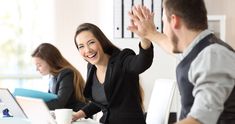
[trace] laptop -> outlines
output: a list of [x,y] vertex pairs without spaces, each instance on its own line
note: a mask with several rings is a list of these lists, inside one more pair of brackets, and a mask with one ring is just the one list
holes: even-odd
[[4,88],[0,88],[0,107],[1,117],[5,115],[3,115],[3,110],[9,109],[7,110],[9,110],[9,114],[14,117],[21,118],[27,118],[27,115],[26,114],[18,103],[15,98],[8,89]]
[[42,99],[32,98],[26,97],[16,96],[16,99],[19,104],[23,110],[26,114],[28,118],[32,123],[33,124],[56,124],[56,122],[54,118],[52,116],[47,106],[43,100]]
[[4,103],[4,107],[9,109],[10,114],[14,117],[25,118],[29,119],[32,124],[56,124],[56,122],[54,118],[52,116],[47,106],[43,100],[41,99],[32,98],[19,96],[14,97],[9,90],[4,88],[0,88],[0,105]]

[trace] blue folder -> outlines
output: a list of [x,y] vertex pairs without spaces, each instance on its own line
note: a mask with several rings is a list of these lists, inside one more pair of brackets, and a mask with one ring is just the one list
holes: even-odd
[[55,94],[44,92],[35,90],[20,88],[15,88],[13,95],[16,96],[21,96],[26,97],[37,98],[42,99],[46,102],[54,99],[57,99],[57,95]]

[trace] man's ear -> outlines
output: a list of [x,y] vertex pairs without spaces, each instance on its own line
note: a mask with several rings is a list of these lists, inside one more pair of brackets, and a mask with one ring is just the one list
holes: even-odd
[[180,17],[173,14],[172,16],[171,14],[171,27],[174,29],[176,29],[180,28],[181,20],[180,22]]

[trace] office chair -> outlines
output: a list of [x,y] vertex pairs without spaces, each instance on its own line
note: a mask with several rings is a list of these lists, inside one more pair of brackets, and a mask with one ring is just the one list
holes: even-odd
[[146,123],[149,124],[168,124],[168,120],[170,112],[170,108],[172,103],[175,89],[176,85],[176,83],[174,80],[170,79],[157,79],[154,84],[153,90],[152,91],[150,100],[147,112],[146,119]]

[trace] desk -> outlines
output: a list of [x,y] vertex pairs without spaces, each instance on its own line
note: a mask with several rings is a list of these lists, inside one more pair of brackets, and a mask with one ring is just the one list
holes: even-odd
[[[18,118],[0,118],[0,124],[34,124],[32,123],[27,119],[19,118]],[[76,120],[78,121],[71,123],[74,124],[100,124],[100,123],[95,121],[91,119],[83,119],[81,120]]]
[[14,118],[8,117],[10,118],[0,118],[0,124],[31,124],[31,123],[28,119],[20,118]]
[[72,123],[73,124],[100,124],[100,123],[95,121],[91,119],[81,119],[83,120],[78,120]]

